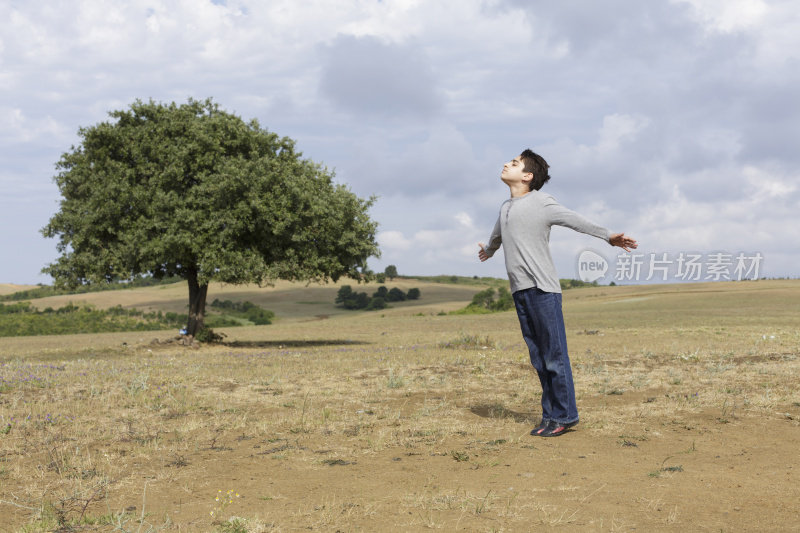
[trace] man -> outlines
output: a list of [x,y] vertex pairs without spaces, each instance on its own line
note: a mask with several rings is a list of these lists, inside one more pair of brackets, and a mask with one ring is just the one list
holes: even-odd
[[542,418],[540,424],[531,431],[532,435],[546,437],[559,436],[579,422],[562,312],[562,298],[560,284],[549,250],[550,229],[552,225],[564,226],[599,238],[628,251],[637,247],[637,241],[621,233],[613,234],[608,230],[559,205],[551,195],[541,192],[541,187],[550,179],[547,161],[527,148],[522,154],[504,165],[500,178],[510,188],[511,198],[502,204],[499,216],[487,245],[479,243],[479,258],[482,262],[491,257],[502,244],[511,288],[524,339],[529,349],[531,362],[538,374],[542,389]]

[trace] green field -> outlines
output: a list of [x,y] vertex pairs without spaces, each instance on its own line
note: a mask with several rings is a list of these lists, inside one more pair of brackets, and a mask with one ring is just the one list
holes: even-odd
[[[582,288],[564,291],[564,311],[582,421],[574,430],[554,440],[527,435],[538,420],[539,384],[530,367],[514,311],[484,315],[445,315],[466,305],[484,285],[398,278],[385,285],[421,289],[422,298],[375,312],[346,311],[332,304],[341,283],[323,286],[282,283],[267,288],[212,285],[208,299],[248,300],[277,314],[274,324],[223,329],[225,344],[190,348],[174,344],[175,331],[0,338],[0,531],[551,531],[784,531],[796,528],[796,502],[800,500],[800,463],[796,449],[800,436],[800,281],[780,281]],[[120,306],[148,311],[186,312],[187,289],[180,284],[119,291],[56,296],[30,302],[38,308],[90,304],[99,309]],[[357,286],[353,289],[370,292],[378,285]]]

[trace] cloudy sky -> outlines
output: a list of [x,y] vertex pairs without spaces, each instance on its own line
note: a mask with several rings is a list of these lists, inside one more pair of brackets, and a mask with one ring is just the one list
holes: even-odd
[[[794,0],[576,0],[564,2],[528,0],[208,0],[52,1],[0,0],[0,219],[0,283],[50,283],[38,271],[56,257],[55,243],[38,232],[58,208],[59,193],[52,181],[56,161],[78,141],[77,129],[106,120],[108,111],[127,107],[137,98],[166,102],[213,97],[223,108],[246,119],[257,118],[266,129],[294,138],[305,156],[336,170],[337,179],[361,196],[379,196],[371,215],[378,221],[382,258],[369,261],[375,271],[394,263],[402,274],[505,275],[501,256],[480,265],[476,243],[486,239],[509,190],[498,180],[502,164],[529,146],[549,160],[553,179],[544,187],[564,205],[613,230],[626,232],[640,240],[640,252],[673,261],[681,253],[762,254],[759,276],[800,276],[800,187],[800,13]],[[550,242],[561,277],[576,277],[578,255],[587,248],[601,253],[614,266],[616,252],[598,240],[557,227]]]

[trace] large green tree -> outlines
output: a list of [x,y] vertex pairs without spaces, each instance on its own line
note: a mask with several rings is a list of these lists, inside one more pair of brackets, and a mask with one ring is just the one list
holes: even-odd
[[43,269],[60,286],[115,282],[146,273],[158,279],[178,275],[187,280],[189,289],[188,334],[195,335],[203,326],[209,281],[268,284],[277,279],[325,282],[344,276],[358,278],[365,269],[368,256],[379,254],[375,238],[376,225],[367,214],[374,199],[362,200],[344,186],[333,182],[333,173],[294,150],[294,142],[220,109],[212,100],[190,100],[183,105],[136,101],[129,109],[110,112],[111,120],[78,130],[82,143],[61,156],[55,181],[62,196],[59,210],[41,231],[46,237],[58,237],[59,259]]

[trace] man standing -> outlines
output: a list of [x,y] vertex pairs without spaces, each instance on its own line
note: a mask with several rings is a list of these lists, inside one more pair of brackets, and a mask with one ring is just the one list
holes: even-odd
[[560,284],[549,250],[550,227],[556,225],[568,227],[576,231],[594,236],[629,251],[637,247],[637,241],[621,233],[613,234],[607,229],[591,222],[574,212],[561,206],[551,195],[540,192],[541,187],[550,179],[547,161],[527,148],[522,154],[504,165],[500,178],[510,188],[511,198],[502,204],[499,215],[487,245],[479,243],[479,258],[482,262],[491,257],[502,244],[511,288],[524,339],[529,349],[531,362],[538,374],[542,389],[542,421],[531,431],[532,435],[546,437],[559,436],[579,421],[562,311],[562,298]]

